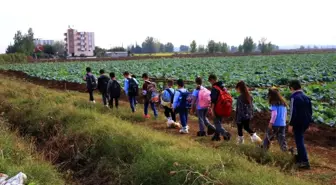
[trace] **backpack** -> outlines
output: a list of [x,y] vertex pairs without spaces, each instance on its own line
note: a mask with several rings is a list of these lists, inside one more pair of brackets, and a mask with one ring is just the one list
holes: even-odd
[[179,90],[176,90],[180,92],[180,95],[178,99],[178,104],[176,108],[178,111],[186,109],[190,109],[192,106],[192,95],[189,91],[183,92]]
[[147,82],[149,83],[147,87],[146,100],[154,103],[158,103],[160,98],[159,97],[159,93],[157,91],[156,87],[156,83],[148,81]]
[[214,109],[215,115],[222,117],[228,117],[231,115],[232,107],[232,103],[233,101],[231,96],[226,90],[222,89],[221,88],[217,86],[213,86],[214,88],[218,90],[219,93],[217,101],[215,104],[215,108]]
[[115,80],[113,80],[112,84],[109,88],[109,90],[110,94],[109,94],[111,98],[119,98],[121,94],[121,87],[119,83]]
[[241,99],[238,98],[237,107],[239,104],[239,110],[237,109],[236,111],[240,111],[239,115],[241,116],[240,118],[241,120],[245,120],[252,119],[253,117],[253,109],[252,104],[248,104],[244,103]]
[[96,89],[97,87],[97,82],[95,77],[93,76],[95,75],[90,74],[92,75],[87,74],[86,78],[87,80],[88,88],[92,89]]
[[198,102],[199,106],[203,108],[207,108],[210,107],[211,103],[211,98],[210,96],[211,92],[207,89],[203,87],[199,90],[198,97]]
[[174,93],[168,88],[164,91],[167,91],[169,93],[170,97],[168,96],[163,96],[162,99],[163,101],[169,103],[167,102],[172,103],[173,103],[174,95]]
[[108,83],[110,79],[106,76],[102,76],[104,77],[101,77],[100,81],[97,83],[101,83],[103,84],[99,84],[100,92],[105,93],[106,92]]
[[138,85],[136,82],[133,78],[129,78],[128,81],[129,85],[128,83],[128,95],[131,96],[137,96],[138,94],[138,88],[139,90]]

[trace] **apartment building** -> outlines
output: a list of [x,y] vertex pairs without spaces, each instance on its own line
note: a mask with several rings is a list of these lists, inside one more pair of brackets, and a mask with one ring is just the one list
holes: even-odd
[[95,46],[94,41],[94,33],[92,32],[78,32],[77,30],[70,28],[69,28],[65,34],[65,39],[66,43],[65,48],[66,46],[66,51],[68,54],[68,56],[76,57],[77,56],[94,56],[94,50]]
[[35,46],[40,45],[53,45],[54,44],[54,40],[48,40],[38,39],[34,39],[34,41],[33,41],[35,45]]

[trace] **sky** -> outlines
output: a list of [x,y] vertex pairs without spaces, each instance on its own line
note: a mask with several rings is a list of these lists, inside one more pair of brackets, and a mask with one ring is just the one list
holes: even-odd
[[118,46],[126,46],[137,43],[141,44],[147,36],[153,36],[163,43],[172,42],[176,47],[182,44],[189,45],[195,39],[198,45],[204,45],[210,40],[225,42],[231,45],[238,45],[242,43],[245,36],[252,36],[256,42],[264,37],[273,43],[280,46],[303,45],[336,45],[336,29],[334,9],[336,5],[336,0],[230,0],[120,0],[11,0],[1,0],[0,21],[0,53],[4,53],[8,45],[13,42],[13,37],[17,30],[26,33],[29,27],[33,28],[36,38],[51,40],[64,40],[64,35],[69,25],[80,31],[89,31],[95,33],[95,45],[106,48]]

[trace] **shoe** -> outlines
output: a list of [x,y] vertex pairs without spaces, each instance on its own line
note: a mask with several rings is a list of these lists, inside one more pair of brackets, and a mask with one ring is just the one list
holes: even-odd
[[104,105],[108,108],[109,108],[109,105]]
[[310,163],[308,162],[300,162],[302,163],[297,163],[296,166],[297,168],[302,169],[309,170],[310,168]]
[[143,117],[147,119],[151,118],[150,117],[150,115],[144,115]]
[[238,136],[237,140],[237,144],[244,144],[244,137],[242,136]]
[[216,128],[212,125],[210,123],[207,127],[207,135],[212,135],[216,132]]
[[214,141],[220,141],[221,139],[220,138],[220,134],[216,133],[215,133],[212,138],[211,140]]
[[198,137],[202,137],[206,136],[206,132],[204,131],[198,131],[197,134]]
[[174,121],[169,119],[168,120],[166,123],[167,123],[167,127],[170,128],[172,128],[174,123]]
[[225,132],[223,136],[223,137],[225,141],[229,141],[231,138],[231,134],[229,132]]
[[186,127],[179,130],[181,131],[178,131],[182,134],[188,134],[189,132],[187,128]]
[[251,136],[251,141],[254,143],[261,144],[262,143],[262,139],[255,133]]

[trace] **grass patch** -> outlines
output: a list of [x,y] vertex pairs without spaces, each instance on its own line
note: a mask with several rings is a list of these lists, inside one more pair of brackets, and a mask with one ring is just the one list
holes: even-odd
[[[250,160],[242,154],[246,149],[237,150],[230,143],[222,146],[218,149],[207,147],[186,137],[176,137],[166,134],[132,123],[138,121],[144,121],[140,112],[132,114],[125,108],[121,108],[117,111],[108,112],[102,106],[85,103],[82,95],[63,93],[50,90],[35,86],[27,86],[23,83],[8,81],[2,78],[0,85],[0,109],[5,111],[14,128],[18,128],[21,134],[36,139],[38,147],[43,149],[45,153],[51,157],[54,162],[59,165],[61,170],[72,172],[74,178],[82,184],[232,184],[249,185],[253,184],[264,185],[274,184],[285,185],[289,184],[300,185],[317,184],[299,178],[281,173],[278,169],[272,167],[260,165],[254,160]],[[19,93],[4,97],[9,89],[14,89]],[[55,103],[55,99],[61,101]]]
[[32,144],[26,142],[19,138],[9,130],[7,129],[6,124],[2,117],[0,117],[0,172],[5,173],[10,176],[13,176],[20,172],[22,172],[26,174],[28,178],[28,184],[41,185],[45,184],[62,185],[64,184],[64,182],[57,171],[51,164],[44,161],[41,156],[40,156],[34,152],[34,148]]

